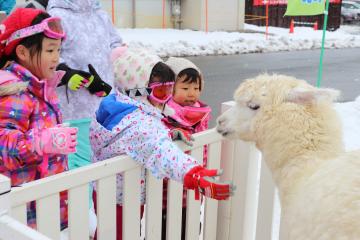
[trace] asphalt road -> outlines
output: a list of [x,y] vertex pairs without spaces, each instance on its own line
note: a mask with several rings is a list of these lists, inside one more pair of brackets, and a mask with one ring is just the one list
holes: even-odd
[[[244,79],[253,77],[261,73],[277,73],[291,75],[305,80],[314,85],[316,84],[318,72],[318,68],[320,56],[320,50],[313,50],[311,51],[300,51],[269,53],[246,54],[222,56],[209,56],[189,57],[202,71],[205,76],[205,89],[201,97],[201,99],[212,107],[213,111],[210,127],[214,126],[216,117],[219,115],[221,103],[232,100],[233,92]],[[320,86],[333,88],[341,90],[342,94],[341,101],[350,101],[356,98],[360,93],[360,48],[354,48],[350,49],[326,49],[323,62],[323,78]]]

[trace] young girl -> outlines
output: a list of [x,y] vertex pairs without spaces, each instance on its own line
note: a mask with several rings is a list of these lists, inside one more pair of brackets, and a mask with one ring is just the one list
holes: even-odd
[[[159,57],[138,49],[125,49],[121,52],[114,53],[113,57],[114,61],[115,85],[117,92],[106,97],[102,101],[90,128],[90,140],[94,154],[94,161],[101,161],[116,156],[126,154],[145,167],[155,176],[159,178],[167,177],[183,183],[186,188],[195,190],[197,198],[200,192],[212,198],[223,200],[228,198],[232,193],[232,185],[218,182],[216,180],[207,178],[218,175],[218,170],[208,170],[202,167],[195,159],[181,151],[169,136],[169,131],[161,121],[163,117],[160,110],[164,109],[164,103],[171,97],[174,81],[174,74],[169,68]],[[117,240],[122,239],[122,223],[121,219],[122,201],[122,176],[118,175],[117,205]],[[145,171],[141,179],[142,194],[141,204],[145,204],[145,183],[144,179]]]
[[174,72],[176,76],[175,84],[172,98],[167,102],[167,106],[173,109],[175,113],[166,117],[163,120],[168,127],[174,132],[179,131],[176,137],[173,133],[173,138],[179,137],[186,143],[190,144],[190,135],[208,129],[208,123],[210,118],[211,108],[207,105],[199,100],[201,92],[204,87],[204,82],[203,77],[198,67],[190,61],[184,58],[171,57],[165,62]]
[[[175,72],[175,84],[172,97],[165,105],[175,111],[162,119],[165,124],[170,130],[171,136],[173,140],[183,140],[187,145],[192,145],[192,134],[208,129],[208,124],[210,116],[211,108],[199,100],[201,92],[204,87],[204,81],[201,73],[198,67],[190,61],[184,58],[170,57],[165,63]],[[166,216],[167,194],[167,179],[164,180],[163,195],[163,229],[166,225]],[[186,190],[183,193],[183,209],[182,236],[185,237],[186,203]],[[207,145],[204,148],[204,153],[203,166],[206,166],[207,154]],[[162,233],[162,239],[165,239],[165,230]]]
[[[77,129],[61,125],[62,121],[55,89],[64,73],[54,72],[59,61],[59,54],[62,40],[65,36],[61,26],[60,19],[51,17],[44,11],[27,8],[19,8],[6,18],[1,26],[0,43],[0,62],[2,70],[0,70],[0,173],[10,177],[12,186],[17,186],[41,178],[63,172],[67,170],[67,154],[75,152]],[[67,224],[67,212],[65,200],[66,196],[62,194],[60,199],[61,213],[61,229],[65,228]],[[35,206],[33,202],[28,209],[28,225],[35,226]]]

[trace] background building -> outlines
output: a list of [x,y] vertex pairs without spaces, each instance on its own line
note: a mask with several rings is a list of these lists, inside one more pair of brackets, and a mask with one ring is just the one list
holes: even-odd
[[[265,15],[266,17],[266,0],[113,0],[100,0],[103,7],[113,18],[115,25],[120,28],[171,28],[216,31],[216,30],[235,31],[240,31],[244,29],[244,22],[261,26],[266,24]],[[284,17],[288,0],[269,0],[269,25],[289,28],[292,17]],[[341,4],[342,0],[330,0],[330,4],[328,26],[328,30],[335,30],[340,26],[341,10]],[[318,28],[322,28],[323,20],[323,15],[306,17],[298,17],[292,18],[297,22],[318,23]],[[22,3],[26,0],[18,0],[17,3]]]
[[[114,0],[114,9],[115,23],[117,27],[158,28],[163,27],[163,23],[167,28],[177,28],[199,30],[223,30],[234,31],[243,29],[245,9],[245,0],[166,0]],[[112,0],[101,0],[103,7],[112,15]]]

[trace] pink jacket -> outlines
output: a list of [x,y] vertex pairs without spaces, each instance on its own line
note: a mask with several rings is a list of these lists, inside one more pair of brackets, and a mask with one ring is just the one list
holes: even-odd
[[[16,186],[41,178],[36,166],[41,163],[43,159],[34,149],[34,138],[33,134],[35,129],[40,129],[54,126],[62,122],[57,97],[54,90],[64,73],[56,73],[54,79],[50,80],[39,80],[26,69],[14,62],[5,70],[0,70],[0,173],[10,177],[12,186]],[[53,175],[67,170],[67,155],[49,155],[49,168],[48,175]],[[66,211],[62,208],[62,218],[66,219],[64,215]],[[32,224],[33,219],[30,219],[28,223]]]

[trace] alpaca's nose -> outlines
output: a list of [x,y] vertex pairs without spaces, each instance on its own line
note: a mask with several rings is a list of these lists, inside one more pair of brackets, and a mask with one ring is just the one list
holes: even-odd
[[219,125],[223,125],[223,124],[225,121],[225,119],[220,117],[217,119],[217,124]]
[[225,118],[219,117],[217,120],[217,124],[216,129],[218,133],[223,134],[225,131],[224,124],[225,126]]
[[216,131],[223,136],[226,136],[228,132],[227,131],[225,128],[218,124],[216,127]]

